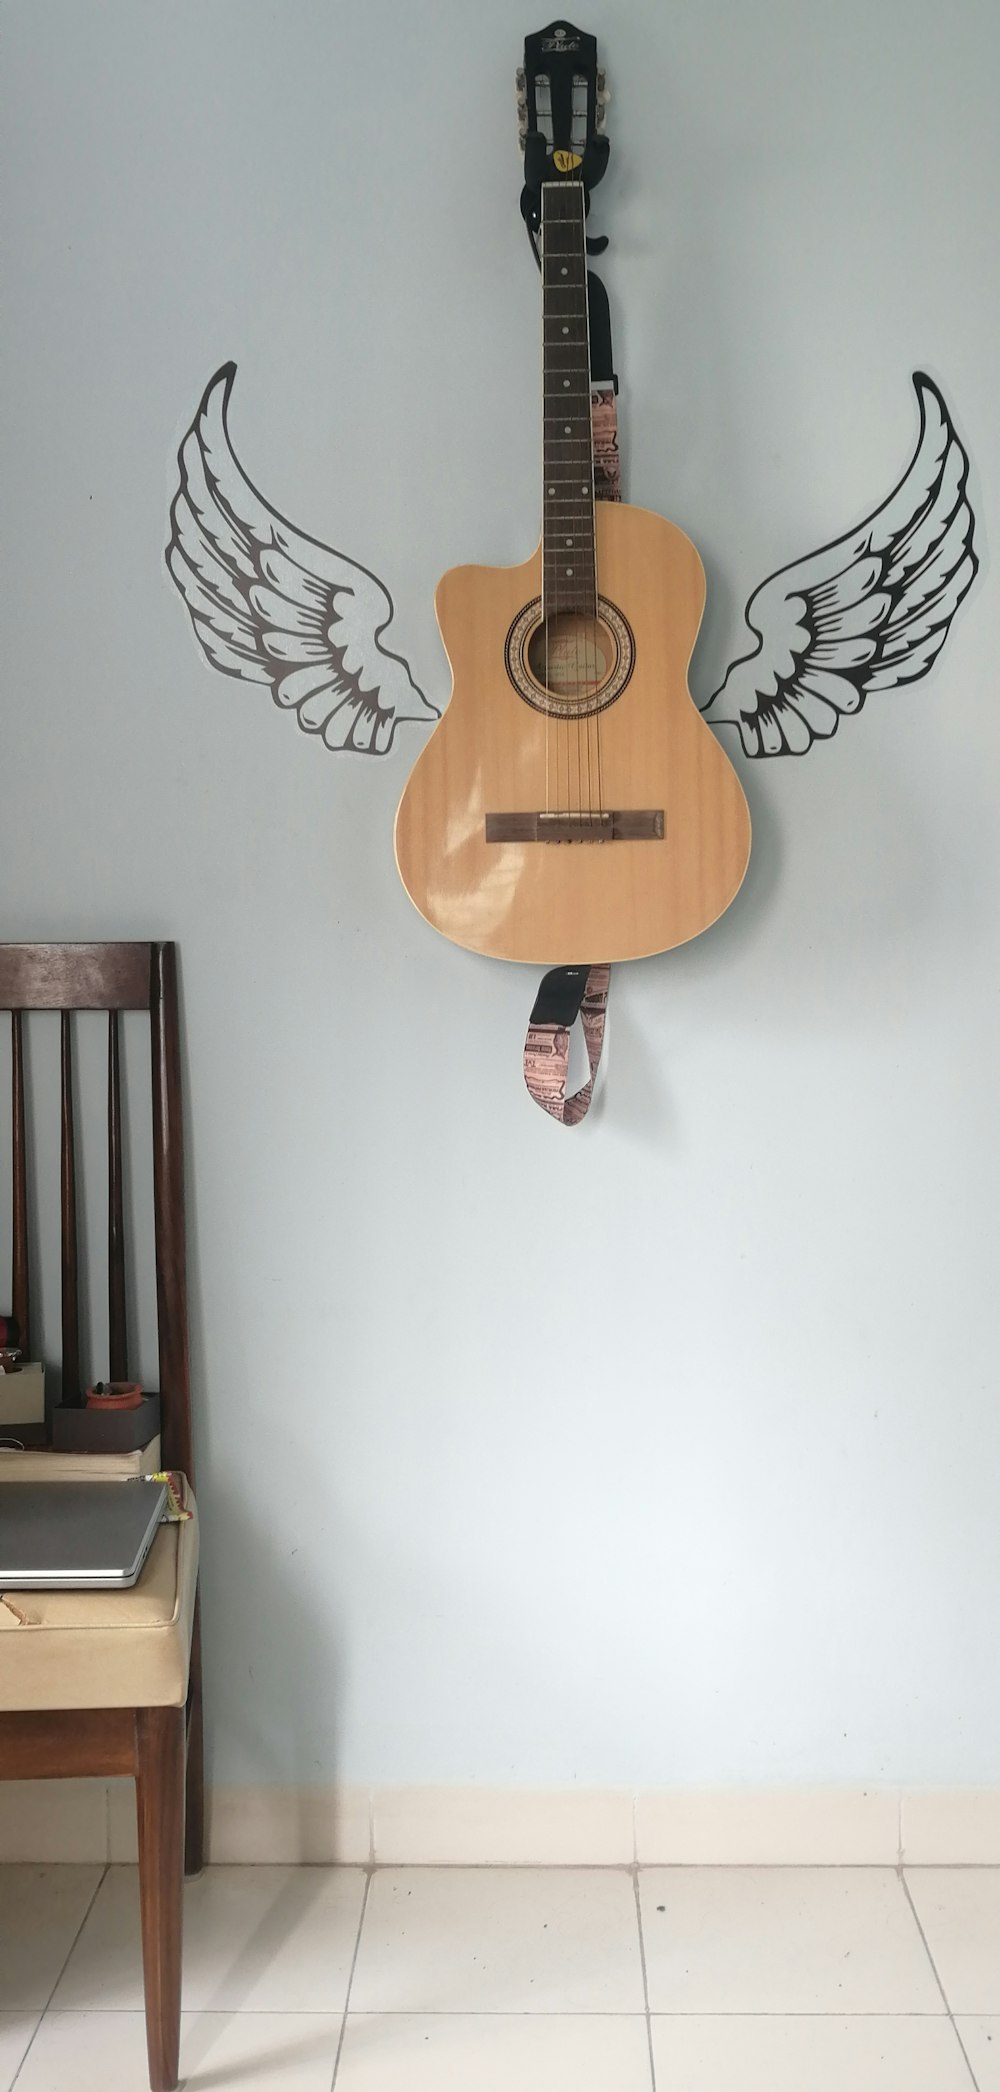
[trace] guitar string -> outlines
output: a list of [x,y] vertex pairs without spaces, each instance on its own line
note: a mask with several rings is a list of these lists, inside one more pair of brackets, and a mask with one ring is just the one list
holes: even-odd
[[[560,738],[552,700],[549,644],[554,592],[549,586],[545,568],[552,568],[555,537],[555,509],[550,512],[543,543],[543,612],[547,735],[553,736],[556,760],[556,811],[560,803],[559,778]],[[553,498],[560,483],[556,471],[555,450],[550,438],[552,403],[550,381],[553,365],[550,342],[546,340],[543,375],[545,424],[551,462],[547,469],[554,475]],[[547,218],[550,229],[556,224],[552,191],[546,184],[543,188],[543,234]],[[550,271],[547,284],[548,292],[546,317],[550,328],[552,323],[554,279]],[[554,246],[547,249],[554,268]]]
[[[567,566],[565,575],[576,583],[572,591],[562,591],[572,632],[572,662],[565,627],[557,635],[559,645],[557,655],[570,670],[564,710],[560,718],[557,694],[551,691],[550,623],[554,626],[558,615],[543,602],[544,648],[544,679],[552,710],[546,707],[546,811],[551,807],[550,742],[555,735],[556,791],[560,800],[561,748],[565,738],[567,772],[566,811],[584,814],[584,769],[586,773],[586,812],[603,811],[603,777],[600,706],[598,700],[601,677],[599,604],[597,578],[592,391],[589,362],[589,305],[585,247],[585,220],[581,187],[552,185],[551,204],[556,196],[566,199],[567,210],[551,209],[548,215],[549,226],[560,224],[572,237],[569,247],[549,248],[549,258],[564,251],[568,256],[562,272],[567,274],[570,255],[579,266],[579,278],[567,283],[567,292],[582,292],[582,315],[574,298],[572,320],[583,323],[578,344],[585,352],[587,436],[568,430],[566,463],[571,471],[589,468],[589,485],[573,481],[574,493],[567,520],[577,524],[567,545],[573,552],[573,566],[578,568],[580,555],[579,539],[584,500],[589,496],[591,569],[582,582]],[[545,363],[553,377],[557,369],[554,358],[543,355],[543,423],[548,409],[550,418],[556,402],[544,386]],[[557,532],[555,517],[550,515],[550,530],[543,533],[543,552],[548,537],[550,564],[555,577],[556,560],[552,558]],[[543,210],[542,239],[543,287],[557,288],[545,270],[545,214]],[[575,751],[577,780],[576,807],[572,804],[572,768]],[[579,425],[581,403],[575,399],[572,406]],[[573,236],[578,228],[580,239],[575,253]],[[549,300],[550,327],[555,317]],[[567,485],[567,473],[562,471],[562,484]],[[593,805],[596,776],[597,808]],[[565,736],[559,733],[560,724],[566,727]],[[568,390],[569,380],[563,377],[563,386]],[[583,834],[582,818],[577,834]]]
[[[581,197],[581,261],[583,285],[586,404],[586,449],[589,460],[589,486],[588,493],[591,529],[591,600],[588,606],[592,621],[589,626],[593,657],[588,678],[588,701],[596,700],[599,680],[598,656],[599,636],[594,472],[593,426],[590,349],[589,291],[585,237],[585,216]],[[586,723],[588,758],[588,803],[593,813],[593,788],[590,775],[592,727],[591,715],[588,709]],[[599,804],[601,795],[600,782],[600,707],[593,716],[596,724],[596,761]]]
[[[590,705],[597,696],[599,681],[599,601],[597,575],[592,396],[590,358],[589,301],[585,239],[585,216],[581,190],[580,209],[580,261],[583,295],[583,329],[582,344],[585,354],[586,416],[585,456],[589,467],[589,484],[584,497],[589,501],[590,521],[590,568],[584,650],[587,753],[588,775],[588,810],[594,812],[592,760],[597,776],[598,807],[602,800],[600,749],[600,708],[591,714]],[[592,759],[592,741],[596,742]]]
[[[557,789],[556,812],[572,804],[572,750],[562,729],[558,694],[553,688],[552,677],[559,674],[559,643],[561,635],[561,616],[559,606],[562,596],[559,575],[556,539],[557,522],[554,514],[549,539],[549,561],[551,585],[546,626],[547,642],[551,639],[552,647],[546,683],[553,715],[553,730],[557,754]],[[553,270],[552,289],[556,290],[555,271],[566,277],[569,264],[555,258],[564,255],[564,247],[556,229],[563,223],[559,205],[563,193],[554,187],[550,194],[550,212],[553,229],[557,236],[553,243]],[[549,423],[555,451],[559,405],[556,395],[556,359],[549,346]],[[562,480],[558,473],[555,480],[557,501],[561,504]],[[563,756],[565,760],[566,783],[563,790],[561,774]],[[554,302],[550,296],[550,310]]]
[[[552,718],[549,698],[550,688],[550,634],[551,594],[545,569],[550,562],[547,555],[551,542],[551,528],[545,529],[543,504],[542,584],[543,659],[544,663],[546,766],[546,812],[552,811],[549,795],[549,753],[551,745],[555,771],[555,808],[558,809],[560,798],[560,746],[556,722]],[[548,281],[550,295],[547,301],[543,298],[543,448],[548,450],[549,400],[546,381],[551,367],[551,360],[545,340],[545,302],[551,308],[551,275]],[[545,264],[547,251],[545,237],[546,228],[545,189],[543,185],[542,236],[543,288],[546,282]],[[550,471],[555,472],[554,459],[545,458],[546,480]],[[549,230],[553,224],[550,201]]]
[[[574,480],[573,500],[564,519],[572,526],[571,535],[559,547],[559,564],[565,563],[568,549],[572,559],[565,565],[566,580],[573,578],[575,585],[563,592],[566,605],[562,651],[565,668],[566,737],[570,777],[567,812],[583,814],[583,775],[581,715],[585,704],[583,684],[586,666],[586,644],[581,661],[581,630],[585,628],[586,607],[581,601],[580,583],[574,570],[579,568],[579,504]],[[579,252],[576,248],[577,204],[581,192],[576,188],[562,192],[566,205],[557,214],[566,231],[564,275],[572,265],[572,324],[564,324],[562,332],[570,337],[571,376],[578,376],[576,365],[580,345]],[[573,395],[566,405],[577,425],[574,430],[569,422],[563,433],[567,438],[566,461],[570,472],[582,469],[579,432],[579,399]],[[572,789],[572,756],[576,756],[576,803],[574,808]],[[563,376],[563,388],[571,390],[571,377]],[[582,818],[575,831],[578,838],[582,833]]]
[[588,583],[584,648],[585,689],[584,694],[588,776],[588,811],[594,812],[593,791],[592,740],[597,742],[593,752],[593,763],[597,776],[598,807],[602,801],[600,747],[600,708],[591,714],[590,706],[597,696],[599,681],[599,603],[597,573],[592,394],[591,385],[589,316],[589,298],[585,238],[585,214],[581,189],[579,214],[580,234],[579,255],[583,297],[582,345],[585,356],[586,412],[585,459],[589,469],[589,483],[583,494],[589,504],[590,526],[590,569]]
[[[594,482],[594,395],[590,365],[590,282],[586,265],[586,217],[582,229],[582,252],[584,256],[584,321],[586,348],[586,405],[588,409],[588,457],[590,461],[590,486],[587,491],[590,502],[590,561],[594,578],[594,679],[592,683],[592,696],[596,705],[594,713],[594,763],[596,767],[596,801],[599,813],[605,811],[605,788],[603,784],[603,766],[600,762],[600,668],[598,664],[600,644],[600,593],[596,568],[596,486]],[[588,720],[588,741],[590,741],[590,720]]]
[[[577,811],[580,817],[577,833],[581,839],[583,834],[583,762],[582,743],[584,728],[585,701],[587,592],[577,584],[573,595],[583,597],[583,608],[574,615],[574,671],[573,684],[576,718],[577,789]],[[567,222],[573,246],[574,288],[582,290],[582,314],[577,311],[577,341],[572,345],[579,350],[583,345],[583,331],[586,325],[586,296],[583,198],[582,185],[573,184],[573,202],[567,212]],[[573,568],[575,579],[580,559],[579,526],[573,530]],[[579,431],[580,419],[580,399],[574,398],[574,415]],[[572,449],[582,449],[582,440],[578,433]],[[583,637],[583,657],[581,662],[581,629]],[[577,271],[583,281],[577,284]]]
[[[543,463],[543,503],[541,569],[541,610],[543,637],[544,682],[547,693],[549,676],[547,611],[548,607],[548,593],[546,585],[546,548],[549,534],[546,519],[550,465],[548,453],[546,379],[548,360],[548,348],[546,340],[547,273],[546,266],[547,258],[545,190],[543,185],[540,233],[541,267],[543,292],[542,361],[542,441]],[[546,813],[550,812],[550,759],[551,727],[547,702],[544,715],[545,769],[546,788],[545,805]]]

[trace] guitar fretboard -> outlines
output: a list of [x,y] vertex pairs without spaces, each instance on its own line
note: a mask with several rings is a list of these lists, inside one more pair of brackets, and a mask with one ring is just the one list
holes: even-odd
[[582,183],[568,180],[543,184],[541,234],[543,301],[544,484],[543,489],[543,606],[547,618],[565,611],[596,612],[593,463],[584,200]]

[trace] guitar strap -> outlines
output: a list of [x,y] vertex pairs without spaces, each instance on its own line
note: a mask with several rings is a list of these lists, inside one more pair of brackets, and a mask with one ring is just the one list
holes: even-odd
[[595,498],[617,501],[622,499],[617,417],[617,404],[614,383],[602,383],[592,386],[592,419],[595,485]]
[[[577,1125],[588,1112],[602,1050],[610,976],[608,964],[553,969],[543,977],[529,1021],[523,1056],[525,1082],[535,1102],[562,1125]],[[566,1096],[571,1030],[578,1015],[581,1021],[590,1069],[589,1080],[571,1096]]]
[[[534,1101],[561,1124],[577,1125],[588,1113],[602,1051],[610,983],[610,965],[599,963],[584,967],[555,968],[544,975],[530,1016],[523,1054],[524,1081]],[[595,498],[621,501],[621,487],[615,379],[596,380],[592,387],[592,415]],[[589,1080],[567,1099],[566,1093],[572,1025],[580,1017],[590,1068]],[[608,332],[607,360],[610,365],[610,336]],[[598,363],[593,342],[592,364]]]

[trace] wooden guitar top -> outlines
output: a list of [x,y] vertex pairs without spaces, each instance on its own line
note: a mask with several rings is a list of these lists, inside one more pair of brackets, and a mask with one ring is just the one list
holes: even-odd
[[669,949],[703,932],[729,906],[744,877],[750,849],[750,815],[735,770],[690,697],[686,672],[704,605],[704,574],[696,549],[678,528],[648,511],[618,503],[595,505],[599,623],[582,642],[575,632],[540,634],[541,555],[513,568],[462,567],[444,575],[435,598],[439,623],[453,673],[452,699],[410,774],[397,813],[395,844],[400,877],[419,912],[453,942],[487,955],[546,966],[632,959]]

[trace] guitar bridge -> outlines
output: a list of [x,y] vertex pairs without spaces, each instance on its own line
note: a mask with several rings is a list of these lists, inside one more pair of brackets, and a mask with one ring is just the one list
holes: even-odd
[[485,818],[485,837],[487,842],[596,843],[620,840],[663,840],[665,830],[663,809],[639,809],[603,810],[584,810],[488,813]]

